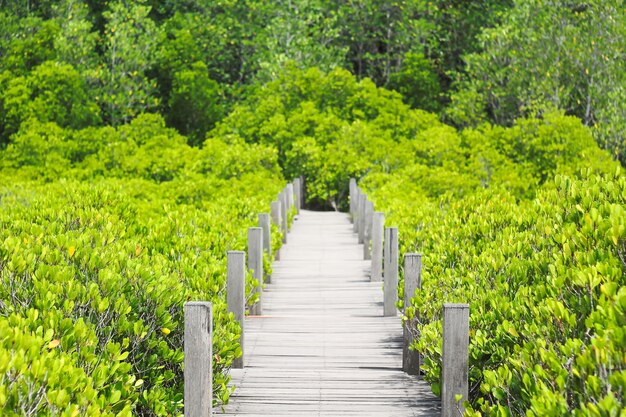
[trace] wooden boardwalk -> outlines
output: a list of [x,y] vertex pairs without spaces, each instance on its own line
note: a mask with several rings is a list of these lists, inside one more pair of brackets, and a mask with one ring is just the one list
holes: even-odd
[[402,372],[402,330],[400,317],[383,317],[383,301],[382,282],[369,282],[370,261],[363,261],[363,252],[346,214],[331,212],[312,212],[303,210],[293,225],[288,241],[281,251],[281,260],[273,263],[272,283],[266,285],[263,295],[263,315],[246,318],[245,327],[245,368],[232,370],[233,383],[237,387],[225,411],[217,410],[217,414],[236,416],[375,416],[381,417],[420,416],[440,416],[439,402],[426,383]]

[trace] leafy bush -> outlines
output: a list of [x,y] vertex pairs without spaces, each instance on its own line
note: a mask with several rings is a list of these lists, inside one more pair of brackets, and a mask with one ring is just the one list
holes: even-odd
[[[200,181],[195,185],[170,182],[160,185],[142,180],[106,180],[90,182],[60,181],[44,186],[29,184],[4,185],[0,191],[0,281],[0,315],[20,324],[21,333],[10,333],[1,340],[12,345],[5,338],[40,338],[22,354],[33,360],[39,353],[47,355],[53,345],[71,370],[97,391],[98,399],[65,393],[65,401],[60,406],[54,402],[55,383],[36,373],[19,373],[25,362],[13,362],[3,373],[3,389],[12,400],[4,405],[9,412],[18,404],[50,413],[55,407],[76,406],[82,416],[93,403],[113,414],[126,410],[142,414],[166,415],[179,412],[182,406],[182,306],[186,300],[199,299],[213,301],[215,324],[214,344],[215,396],[221,401],[228,401],[227,371],[233,358],[239,355],[238,327],[225,310],[225,251],[245,248],[247,227],[256,224],[256,213],[266,209],[280,185],[263,177],[244,176],[240,180]],[[190,191],[204,191],[208,198],[189,200]],[[5,348],[9,354],[20,349]]]
[[209,135],[233,144],[241,142],[260,144],[276,148],[279,162],[287,178],[303,175],[307,178],[307,200],[313,206],[345,208],[349,177],[359,178],[371,173],[396,173],[400,176],[409,175],[431,196],[441,195],[448,189],[458,196],[475,187],[507,186],[517,197],[531,197],[537,186],[551,179],[557,173],[571,173],[581,167],[592,167],[600,173],[611,163],[610,158],[598,149],[590,132],[579,120],[557,111],[547,112],[541,116],[518,119],[511,128],[506,128],[484,124],[476,128],[459,131],[438,121],[435,115],[419,110],[413,110],[403,103],[397,94],[377,87],[367,80],[359,81],[345,70],[335,70],[325,74],[317,70],[302,71],[292,68],[275,81],[257,89],[244,103],[237,106]]
[[[626,318],[625,267],[626,213],[623,209],[626,192],[626,179],[620,175],[594,176],[590,171],[579,178],[557,176],[553,185],[548,184],[539,191],[535,200],[519,200],[505,190],[482,190],[459,199],[433,200],[419,196],[418,187],[407,187],[409,181],[375,190],[382,180],[371,179],[371,192],[377,207],[388,212],[389,222],[400,226],[401,252],[417,251],[424,254],[423,286],[413,297],[407,315],[419,338],[414,347],[425,355],[423,369],[435,392],[439,390],[441,355],[441,311],[444,302],[470,302],[470,415],[520,415],[543,416],[579,415],[613,415],[624,407],[623,399],[626,386],[624,361]],[[403,196],[407,188],[413,192]]]
[[626,16],[623,12],[623,2],[613,0],[592,0],[585,2],[572,2],[537,0],[517,1],[501,17],[501,24],[492,28],[485,28],[479,36],[481,49],[465,57],[466,72],[458,86],[458,93],[453,94],[453,106],[447,112],[454,122],[462,124],[482,119],[486,114],[493,123],[509,125],[517,118],[553,107],[561,109],[580,118],[587,125],[595,125],[596,140],[617,158],[624,156],[624,145],[622,140],[624,99],[623,87],[626,73],[625,61],[615,56],[626,47]]
[[33,118],[43,122],[54,122],[62,127],[81,128],[100,123],[99,109],[95,101],[87,92],[87,87],[81,75],[70,65],[47,61],[37,67],[26,77],[14,77],[9,80],[0,98],[3,102],[5,123],[7,132],[11,133],[17,131],[23,121]]
[[201,62],[193,63],[190,70],[182,70],[175,73],[169,103],[168,120],[171,126],[177,128],[180,133],[187,136],[191,136],[195,143],[201,142],[205,137],[207,132],[214,127],[216,121],[222,118],[221,94],[218,84],[209,78],[207,66]]
[[440,108],[439,100],[440,92],[440,86],[438,77],[434,70],[434,65],[420,53],[408,52],[405,56],[401,67],[397,72],[390,74],[387,87],[400,93],[407,104],[414,108],[420,108],[429,111],[437,112]]
[[[275,152],[263,146],[242,144],[229,146],[215,138],[201,150],[187,146],[186,139],[167,127],[159,115],[141,115],[125,126],[71,130],[32,119],[24,123],[0,158],[0,318],[0,328],[13,328],[0,336],[0,358],[11,358],[0,367],[0,414],[17,415],[24,410],[40,415],[173,415],[182,412],[183,306],[187,300],[208,300],[214,304],[214,397],[219,402],[228,402],[228,371],[233,359],[240,355],[239,328],[225,307],[226,250],[246,248],[247,228],[257,223],[257,212],[267,211],[282,183]],[[256,300],[251,291],[256,285],[250,274],[247,284],[250,304]],[[45,365],[59,373],[51,376],[42,371]],[[78,386],[85,388],[83,394],[72,389]],[[69,379],[58,379],[65,372]]]

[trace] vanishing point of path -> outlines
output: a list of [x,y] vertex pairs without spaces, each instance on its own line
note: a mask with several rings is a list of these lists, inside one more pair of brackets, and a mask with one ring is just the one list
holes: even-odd
[[281,249],[280,260],[273,263],[272,283],[266,285],[263,295],[263,315],[245,319],[245,368],[232,370],[233,382],[237,387],[224,414],[234,416],[375,416],[379,417],[422,416],[440,416],[439,402],[426,383],[402,372],[402,330],[400,317],[383,317],[383,301],[382,282],[369,282],[370,261],[363,261],[363,252],[346,214],[333,212],[314,212],[302,210],[288,237],[288,244]]

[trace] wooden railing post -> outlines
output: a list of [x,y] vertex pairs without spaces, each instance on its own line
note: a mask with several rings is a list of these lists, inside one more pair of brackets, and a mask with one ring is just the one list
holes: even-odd
[[398,300],[398,227],[387,227],[385,230],[385,249],[383,254],[384,258],[384,267],[383,274],[385,282],[384,283],[384,316],[393,316],[397,315],[396,304]]
[[184,306],[184,417],[211,417],[212,411],[212,304],[208,302],[187,302]]
[[[263,247],[264,251],[268,254],[270,260],[272,258],[271,237],[270,214],[266,213],[259,213],[258,217],[259,227],[261,227],[263,231]],[[267,283],[271,283],[271,277],[269,274],[267,277]]]
[[385,215],[381,212],[375,212],[373,216],[372,229],[372,247],[371,258],[372,260],[370,280],[376,282],[382,280],[383,274],[383,247],[384,221]]
[[271,216],[272,223],[280,227],[281,225],[281,205],[279,200],[276,200],[271,202],[270,206]]
[[233,368],[243,368],[244,362],[244,330],[245,308],[245,252],[241,251],[227,251],[227,301],[228,311],[234,314],[235,320],[239,322],[241,330],[240,339],[240,344],[242,352],[242,357],[238,358],[233,361]]
[[[404,307],[405,311],[410,306],[411,300],[417,289],[421,289],[421,278],[422,258],[421,254],[410,253],[404,255]],[[420,356],[419,352],[410,350],[410,346],[414,340],[413,335],[409,330],[410,322],[405,322],[403,328],[403,370],[410,375],[418,375],[420,366]]]
[[[270,207],[272,223],[279,227],[280,228],[282,224],[281,217],[281,204],[279,200],[272,201]],[[275,258],[276,260],[280,260],[280,250],[277,250],[275,254]]]
[[361,191],[359,187],[357,186],[355,190],[355,194],[354,195],[355,199],[354,204],[353,225],[353,231],[358,234],[359,220],[359,213],[360,209],[359,205],[361,201]]
[[351,220],[354,224],[355,208],[355,198],[356,190],[357,184],[356,186],[356,181],[354,178],[350,178],[349,185],[349,208],[351,219]]
[[296,211],[298,214],[300,213],[302,200],[301,179],[298,177],[293,180],[293,186],[295,197],[295,205]]
[[363,193],[359,187],[356,187],[356,191],[354,193],[354,220],[352,223],[352,230],[356,233],[360,232],[359,231],[359,214],[361,209],[362,208],[358,205],[361,204],[361,194]]
[[286,191],[283,191],[279,196],[280,203],[281,203],[280,207],[281,219],[281,231],[283,235],[282,238],[283,243],[287,243],[288,223],[288,219],[287,200]]
[[289,212],[294,205],[294,188],[292,183],[288,183],[286,186],[287,204],[287,208]]
[[262,315],[262,302],[263,270],[263,229],[259,227],[252,227],[248,229],[248,269],[252,270],[254,278],[258,281],[257,286],[254,291],[259,297],[257,302],[252,306],[250,314],[255,315]]
[[361,193],[359,199],[359,206],[358,223],[359,221],[358,230],[358,243],[363,243],[364,241],[365,216],[366,207],[368,199],[366,194]]
[[374,204],[369,200],[366,204],[365,215],[364,235],[363,250],[363,254],[364,260],[371,260],[371,251],[370,244],[372,237],[372,230],[374,210]]
[[[469,326],[469,304],[444,304],[443,310],[443,333],[442,356],[441,398],[442,406],[442,417],[456,417],[464,413],[463,402],[468,400]],[[457,402],[457,395],[462,396]]]
[[395,227],[385,228],[384,251],[384,316],[393,316],[397,315],[396,303],[398,299],[398,293],[397,289],[398,283],[398,229]]

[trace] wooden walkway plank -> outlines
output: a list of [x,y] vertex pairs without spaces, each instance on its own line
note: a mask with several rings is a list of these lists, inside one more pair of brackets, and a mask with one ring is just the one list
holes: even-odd
[[370,282],[370,261],[363,260],[363,245],[359,243],[346,214],[333,212],[314,212],[302,210],[289,235],[288,244],[281,249],[280,260],[273,264],[272,283],[265,286],[263,297],[263,315],[246,317],[245,368],[230,371],[236,388],[229,405],[215,413],[227,416],[263,417],[272,416],[372,416],[395,417],[440,415],[440,404],[426,383],[402,372],[402,329],[399,317],[383,317],[383,294],[381,282]]

